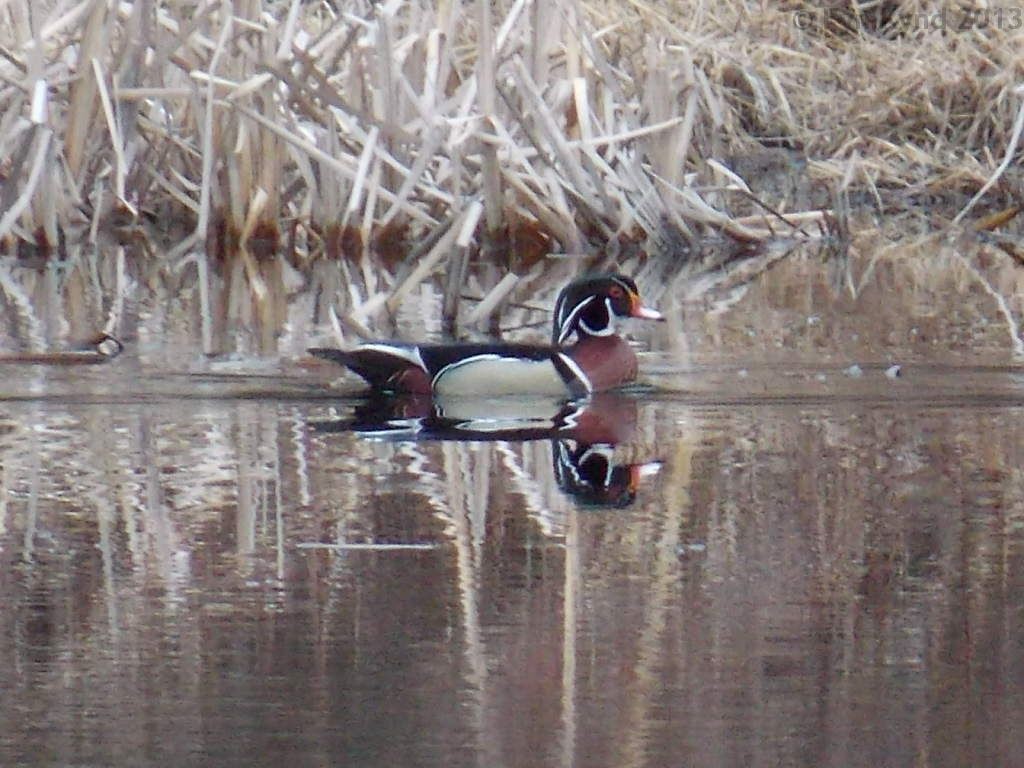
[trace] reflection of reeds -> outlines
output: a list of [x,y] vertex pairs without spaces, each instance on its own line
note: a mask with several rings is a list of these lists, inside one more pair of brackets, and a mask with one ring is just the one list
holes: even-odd
[[[112,714],[83,725],[87,734],[131,739],[140,715],[123,707],[151,690],[150,670],[169,691],[148,703],[148,724],[161,729],[165,712],[216,706],[227,664],[238,696],[262,704],[267,669],[285,669],[301,681],[287,703],[330,720],[354,671],[339,659],[368,657],[382,640],[417,660],[393,657],[435,707],[431,685],[459,686],[458,726],[489,764],[535,764],[513,758],[524,743],[578,764],[597,751],[639,765],[658,746],[708,765],[736,763],[720,750],[738,739],[763,763],[786,762],[794,722],[818,730],[866,717],[863,704],[887,684],[921,700],[880,703],[881,713],[931,712],[925,699],[954,702],[983,685],[997,705],[990,714],[994,734],[1015,712],[999,691],[1021,671],[1012,647],[1021,624],[1010,615],[1021,586],[1019,559],[1024,489],[1020,467],[1020,429],[1009,410],[884,407],[851,405],[687,409],[677,403],[650,403],[641,419],[637,449],[661,447],[667,465],[630,510],[568,511],[551,486],[543,445],[393,445],[296,431],[295,404],[206,402],[183,418],[180,401],[121,405],[8,406],[0,439],[0,532],[6,577],[0,580],[0,613],[8,630],[0,636],[11,693],[45,705],[56,719],[80,711],[66,683],[104,673],[115,683],[92,686],[89,700]],[[422,552],[307,551],[299,543],[392,540],[403,537],[442,545]],[[46,734],[64,762],[80,762],[81,733]],[[13,733],[32,734],[32,710],[16,709],[4,721]],[[956,737],[988,727],[952,718]],[[863,747],[836,734],[838,754]],[[410,592],[425,604],[408,614]]]

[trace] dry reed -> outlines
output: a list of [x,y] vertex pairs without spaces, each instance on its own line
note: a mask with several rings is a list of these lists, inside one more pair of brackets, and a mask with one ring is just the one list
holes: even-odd
[[[0,5],[0,237],[3,253],[66,254],[67,244],[111,232],[139,231],[166,244],[173,264],[197,263],[214,305],[247,289],[253,307],[234,309],[274,328],[284,320],[286,271],[325,258],[343,263],[340,290],[354,323],[395,306],[407,290],[442,266],[449,267],[443,307],[446,322],[453,325],[470,259],[497,266],[485,305],[492,314],[514,295],[518,285],[501,274],[526,275],[547,250],[589,254],[610,261],[644,251],[691,262],[692,244],[716,234],[747,246],[782,236],[805,238],[834,225],[832,201],[862,201],[883,214],[939,200],[947,221],[989,201],[1006,208],[1020,178],[1013,162],[1024,114],[1019,82],[1023,31],[1013,17],[940,2],[826,3],[582,2],[326,2],[287,0],[198,0],[165,4],[151,0],[5,0]],[[208,285],[211,266],[222,276],[216,287]]]

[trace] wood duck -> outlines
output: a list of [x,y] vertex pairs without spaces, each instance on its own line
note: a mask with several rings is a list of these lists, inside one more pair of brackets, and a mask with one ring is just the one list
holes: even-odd
[[443,440],[484,442],[497,441],[568,440],[589,444],[597,443],[614,445],[629,442],[635,434],[637,419],[637,400],[625,394],[616,392],[598,393],[587,399],[508,398],[501,400],[479,397],[437,398],[424,394],[393,394],[375,391],[358,402],[347,417],[310,421],[314,431],[325,433],[354,433],[369,439],[426,441]]
[[[388,395],[379,391],[357,406],[349,418],[310,422],[318,433],[355,433],[370,439],[430,441],[470,441],[474,442],[550,440],[553,474],[559,488],[582,507],[626,507],[634,501],[642,479],[658,472],[662,462],[627,463],[616,455],[615,446],[632,440],[637,422],[637,400],[611,392],[554,406],[542,417],[532,401],[511,400],[506,408],[490,400],[467,398],[447,399],[442,403],[428,395],[418,394]],[[532,406],[528,412],[522,406]]]
[[526,395],[585,396],[591,393],[615,388],[637,379],[637,358],[629,344],[616,333],[615,320],[621,316],[663,321],[661,313],[642,305],[635,281],[619,273],[582,277],[565,286],[555,304],[551,344],[493,343],[409,344],[394,342],[371,342],[349,350],[310,348],[310,354],[342,364],[361,376],[377,391],[447,396]]

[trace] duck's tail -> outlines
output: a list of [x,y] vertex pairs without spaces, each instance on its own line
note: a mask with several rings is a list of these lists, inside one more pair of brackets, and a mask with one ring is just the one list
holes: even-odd
[[344,350],[332,348],[311,348],[307,351],[314,356],[334,362],[346,367],[361,377],[374,389],[393,389],[401,391],[420,391],[425,387],[418,379],[424,379],[426,389],[429,393],[429,379],[425,379],[425,373],[411,361],[407,350],[399,347],[392,348],[384,345],[365,345],[351,350]]

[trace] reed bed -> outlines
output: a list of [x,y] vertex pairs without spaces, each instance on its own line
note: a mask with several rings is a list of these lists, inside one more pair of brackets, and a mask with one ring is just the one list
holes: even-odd
[[155,256],[173,265],[196,264],[208,304],[247,293],[264,327],[279,328],[287,312],[287,288],[319,262],[338,264],[316,282],[345,307],[342,325],[359,333],[368,319],[395,306],[421,281],[443,270],[445,326],[453,327],[470,264],[485,264],[494,272],[470,317],[479,324],[492,319],[547,253],[583,254],[588,265],[656,256],[692,270],[716,268],[738,252],[705,247],[710,242],[747,249],[777,238],[849,233],[849,216],[861,207],[879,216],[931,206],[928,214],[948,224],[1002,210],[1001,226],[1013,218],[1020,173],[1013,162],[1024,120],[1020,80],[1024,29],[1011,9],[980,11],[968,2],[808,3],[589,1],[304,2],[300,0],[0,0],[0,252],[65,259],[112,236],[140,257]]

